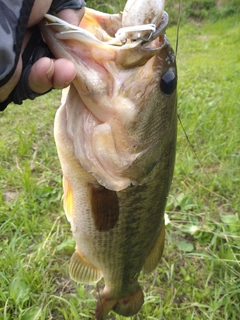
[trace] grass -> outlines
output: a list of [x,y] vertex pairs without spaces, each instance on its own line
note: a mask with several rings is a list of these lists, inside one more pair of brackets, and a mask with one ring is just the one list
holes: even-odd
[[[216,21],[240,13],[240,4],[239,0],[178,0],[165,0],[165,9],[169,15],[169,25],[177,25],[178,22],[179,8],[181,9],[181,23],[185,23],[191,21],[198,21],[198,22],[207,20],[210,21]],[[87,4],[88,6],[97,10],[106,12],[111,13],[115,13],[123,10],[126,1],[122,0],[118,0],[114,1],[114,5],[111,1],[101,0],[88,0]]]
[[[237,15],[212,23],[188,23],[180,29],[178,53],[179,91],[179,114],[190,142],[187,140],[179,122],[177,155],[175,173],[167,207],[167,212],[170,222],[167,227],[166,246],[163,258],[157,269],[153,274],[141,276],[140,281],[145,293],[145,303],[139,314],[131,318],[132,320],[159,319],[199,320],[208,319],[239,319],[240,309],[240,229],[239,214],[240,202],[238,193],[240,186],[239,166],[240,162],[240,121],[239,106],[240,42],[239,38],[240,28]],[[94,319],[94,311],[98,294],[98,287],[77,285],[71,281],[67,272],[67,265],[74,248],[69,225],[64,215],[61,202],[62,193],[60,168],[52,135],[54,114],[59,104],[60,92],[55,91],[32,102],[28,101],[21,106],[10,105],[5,112],[0,115],[0,181],[1,185],[0,194],[0,319],[42,320],[49,319],[59,320]],[[173,46],[176,39],[176,27],[167,30]],[[122,320],[126,318],[111,314],[108,319]]]

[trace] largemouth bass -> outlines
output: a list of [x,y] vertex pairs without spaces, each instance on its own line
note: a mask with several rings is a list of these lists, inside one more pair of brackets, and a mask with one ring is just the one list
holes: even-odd
[[[130,1],[133,5],[130,11],[128,2],[123,13],[110,15],[86,8],[86,13],[79,27],[75,27],[55,17],[47,15],[41,29],[45,40],[56,57],[67,58],[75,63],[77,71],[76,77],[68,90],[63,93],[62,104],[56,114],[54,129],[55,140],[63,174],[64,207],[76,244],[76,250],[71,259],[69,269],[71,277],[78,282],[95,283],[104,277],[105,285],[96,309],[96,320],[103,320],[111,310],[123,316],[132,316],[139,311],[144,301],[143,292],[137,280],[141,271],[150,272],[156,268],[163,252],[165,235],[164,212],[173,174],[176,142],[176,90],[177,76],[175,56],[164,31],[167,25],[167,15],[163,10],[150,12],[147,8],[155,7],[156,1],[145,1],[146,14],[137,15],[138,10],[137,1]],[[134,25],[128,26],[132,18]],[[157,20],[157,25],[152,27]]]

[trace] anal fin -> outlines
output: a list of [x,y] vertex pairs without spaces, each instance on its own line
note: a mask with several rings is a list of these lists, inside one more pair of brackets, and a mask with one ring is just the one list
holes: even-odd
[[143,267],[143,272],[148,273],[153,271],[157,266],[160,260],[164,249],[165,235],[165,224],[163,223],[158,236],[150,252],[146,258]]
[[75,251],[70,261],[69,268],[69,273],[72,279],[78,282],[85,283],[95,283],[99,281],[102,277],[102,274],[100,270],[94,266],[88,261],[77,251]]

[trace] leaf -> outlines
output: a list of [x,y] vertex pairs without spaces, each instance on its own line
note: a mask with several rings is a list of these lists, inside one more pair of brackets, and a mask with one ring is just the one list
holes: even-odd
[[227,230],[231,233],[239,233],[240,229],[240,223],[239,219],[237,215],[221,215],[220,217],[223,223],[226,223],[224,224],[228,225],[229,230]]
[[231,224],[235,225],[239,225],[240,223],[240,222],[237,216],[235,215],[221,215],[220,217],[223,223],[225,223],[231,225]]
[[41,308],[40,308],[36,306],[29,308],[24,314],[21,319],[24,320],[38,320],[40,318],[41,312]]
[[182,242],[181,240],[178,244],[178,248],[183,251],[186,252],[191,252],[195,249],[194,248],[193,244],[184,240]]
[[30,289],[26,282],[24,280],[20,275],[17,275],[12,281],[10,284],[9,289],[10,296],[14,301],[17,304],[22,304],[30,298]]
[[194,235],[198,230],[199,232],[199,227],[195,225],[185,225],[187,226],[183,226],[182,229],[183,231],[189,234]]
[[59,251],[65,251],[66,253],[71,252],[74,250],[76,244],[74,239],[70,237],[68,237],[68,238],[64,240],[61,244],[56,247],[56,250]]
[[179,205],[179,209],[187,211],[190,210],[194,210],[192,209],[197,208],[197,204],[193,203],[193,201],[190,196],[191,195],[183,194],[185,193],[181,193],[177,196],[176,200],[176,204],[177,208]]

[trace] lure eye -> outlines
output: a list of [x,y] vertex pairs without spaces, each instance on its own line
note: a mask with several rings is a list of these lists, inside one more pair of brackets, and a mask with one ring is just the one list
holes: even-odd
[[163,93],[167,94],[165,95],[170,95],[175,91],[177,84],[177,78],[175,70],[175,68],[169,68],[167,72],[162,76],[160,83],[160,87]]

